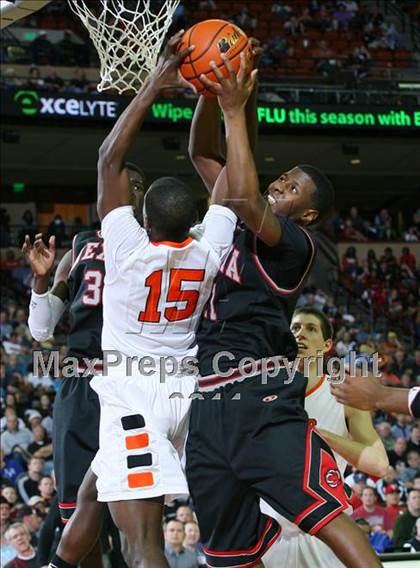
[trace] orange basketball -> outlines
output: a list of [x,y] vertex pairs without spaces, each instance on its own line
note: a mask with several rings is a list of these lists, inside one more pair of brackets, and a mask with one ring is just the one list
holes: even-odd
[[197,23],[184,33],[179,46],[180,51],[194,44],[195,49],[186,57],[180,67],[180,71],[184,78],[195,86],[199,94],[206,96],[214,96],[204,85],[199,78],[201,74],[205,74],[210,80],[217,82],[217,78],[210,66],[210,61],[214,61],[223,74],[227,77],[227,71],[220,55],[226,54],[236,72],[240,66],[240,53],[244,51],[248,59],[252,61],[252,52],[247,36],[238,26],[223,20],[212,19]]

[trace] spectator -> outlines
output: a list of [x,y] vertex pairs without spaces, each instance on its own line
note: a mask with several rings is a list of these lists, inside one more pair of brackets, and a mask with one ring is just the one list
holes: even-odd
[[332,14],[333,18],[333,29],[336,30],[346,31],[348,29],[350,20],[353,18],[353,13],[346,10],[344,3],[339,2],[336,9]]
[[348,330],[343,333],[341,340],[337,341],[336,348],[336,352],[338,356],[344,357],[348,355],[355,350],[356,345],[356,341],[352,339],[352,335]]
[[293,36],[296,36],[299,31],[300,33],[300,28],[299,23],[297,17],[293,15],[284,24],[284,30],[286,34],[289,34]]
[[407,445],[407,452],[414,450],[420,453],[420,425],[417,423],[412,427]]
[[416,521],[414,529],[414,536],[403,545],[403,550],[412,553],[420,553],[420,516]]
[[369,540],[372,547],[378,554],[380,554],[394,550],[394,544],[390,537],[386,532],[382,530],[378,530],[377,527],[372,527],[372,529],[369,536]]
[[404,470],[399,477],[405,483],[411,483],[420,471],[420,453],[415,449],[407,452],[407,460],[408,466]]
[[[74,78],[70,80],[69,87],[66,89],[70,92],[83,93],[88,91],[89,82],[86,77],[86,74],[84,70],[80,68],[76,68],[74,72]],[[73,232],[76,233],[76,232],[73,228]]]
[[56,71],[53,69],[49,69],[49,73],[44,77],[45,87],[55,92],[60,92],[63,90],[64,86],[64,80],[60,77],[58,76]]
[[410,251],[409,247],[403,247],[399,262],[401,266],[407,266],[413,272],[416,268],[416,256],[411,252]]
[[52,236],[56,236],[56,244],[57,248],[62,247],[67,238],[65,225],[62,219],[61,215],[57,214],[52,221],[48,227],[48,232],[47,240]]
[[401,461],[406,462],[406,453],[407,443],[405,437],[400,437],[395,440],[394,447],[388,454],[389,461],[390,465],[394,467],[397,461]]
[[383,355],[393,355],[397,349],[401,349],[402,347],[397,335],[394,331],[389,331],[387,335],[387,339],[379,344],[379,352]]
[[379,239],[381,239],[381,234],[382,236],[385,230],[385,224],[390,218],[389,211],[385,208],[384,208],[380,210],[380,211],[375,217],[375,218],[374,222],[377,229],[377,231]]
[[391,431],[392,435],[395,439],[400,438],[408,439],[410,435],[410,428],[407,423],[407,417],[402,414],[396,414],[396,423],[392,426]]
[[394,444],[394,438],[391,432],[391,425],[387,422],[382,422],[375,427],[385,447],[386,451],[392,451]]
[[18,244],[20,248],[23,244],[26,233],[30,238],[32,243],[37,232],[37,227],[34,221],[33,215],[31,210],[25,210],[22,216],[23,225],[23,229],[19,232]]
[[397,485],[389,485],[384,489],[385,497],[385,509],[389,514],[391,521],[392,526],[394,526],[396,520],[400,513],[404,511],[403,507],[399,505],[400,499],[400,487]]
[[396,469],[390,466],[389,467],[386,474],[383,478],[378,480],[376,484],[376,490],[381,500],[385,502],[386,501],[385,490],[388,486],[399,487],[399,501],[405,499],[406,492],[403,484],[398,480],[397,475]]
[[11,546],[15,549],[16,557],[6,564],[4,568],[37,568],[37,564],[35,558],[35,551],[30,542],[30,533],[23,523],[18,523],[11,524],[5,535],[6,539]]
[[14,548],[9,544],[5,538],[5,533],[9,527],[11,523],[11,507],[7,500],[2,496],[0,499],[0,520],[1,540],[0,559],[2,568],[6,564],[16,556],[16,552]]
[[375,489],[370,487],[365,487],[362,492],[361,501],[362,499],[362,505],[352,513],[352,517],[355,519],[363,518],[369,523],[371,527],[380,527],[380,530],[391,533],[393,528],[391,517],[385,508],[377,505],[377,495]]
[[255,30],[257,25],[257,21],[256,17],[251,14],[246,6],[243,6],[239,14],[234,17],[234,20],[237,25],[247,31],[251,31],[251,32]]
[[0,247],[8,247],[10,244],[10,217],[5,208],[0,208]]
[[416,349],[414,352],[414,357],[409,359],[407,363],[407,368],[412,371],[413,379],[416,382],[420,382],[420,349]]
[[353,280],[356,276],[358,268],[358,261],[355,247],[351,246],[352,247],[348,247],[342,258],[342,264],[343,270],[345,275],[346,275]]
[[32,440],[32,436],[30,432],[26,427],[19,429],[18,424],[18,420],[16,415],[11,415],[6,422],[6,430],[1,437],[1,446],[2,450],[6,456],[10,455],[16,446],[21,449],[26,450]]
[[200,542],[200,533],[198,524],[194,520],[189,522],[185,523],[184,527],[185,531],[185,538],[183,544],[185,548],[193,552],[196,556],[197,562],[199,567],[203,567],[207,566],[204,552],[203,547]]
[[45,504],[48,510],[50,506],[55,493],[54,484],[52,478],[49,476],[43,476],[39,482],[38,487],[39,493]]
[[[8,316],[7,311],[1,309],[0,314],[0,337],[3,338],[8,337],[12,331],[12,327],[8,319]],[[3,365],[4,366],[2,362],[1,365]]]
[[420,515],[420,489],[413,489],[408,493],[407,504],[407,511],[399,516],[396,521],[393,532],[393,539],[397,549],[401,549],[406,541],[410,539],[412,535],[413,528]]
[[77,51],[77,46],[73,41],[71,32],[66,29],[63,33],[63,37],[56,45],[59,65],[67,66],[71,67],[77,65],[76,55]]
[[[7,405],[4,412],[4,416],[0,419],[0,429],[2,433],[6,428],[7,422],[8,417],[16,416],[16,404],[14,407],[8,406]],[[18,429],[21,429],[25,427],[25,423],[24,422],[21,418],[17,418],[18,422]],[[10,393],[8,394],[11,394],[12,399],[15,400],[13,395]]]
[[31,536],[31,544],[36,547],[38,540],[38,535],[42,524],[43,516],[36,508],[32,508],[27,505],[22,506],[17,513],[16,520],[22,523],[28,530]]
[[272,5],[271,9],[272,13],[273,13],[280,18],[286,18],[290,16],[293,11],[291,7],[287,5],[285,5],[281,2],[274,2]]
[[7,529],[10,524],[11,516],[11,505],[7,499],[2,494],[0,497],[0,522],[2,529],[3,533]]
[[32,433],[34,440],[28,447],[28,452],[32,455],[36,453],[40,449],[51,443],[51,441],[48,436],[46,431],[41,424],[37,424],[32,427]]
[[22,353],[22,348],[21,339],[18,334],[14,331],[12,331],[9,337],[9,340],[3,342],[3,346],[5,351],[8,355],[12,354],[16,354],[18,355]]
[[403,373],[406,368],[407,364],[407,359],[406,354],[404,349],[397,349],[392,358],[392,362],[390,366],[391,371],[399,376]]
[[26,474],[20,475],[17,481],[17,486],[19,494],[24,503],[27,504],[32,496],[40,494],[38,486],[41,479],[44,466],[44,459],[35,457],[32,457],[28,464],[28,470]]
[[5,457],[3,450],[0,450],[0,457],[1,479],[2,484],[14,484],[19,474],[21,474],[24,470],[22,463],[22,461],[17,459],[13,456]]
[[37,36],[32,43],[32,60],[35,65],[42,65],[54,63],[55,59],[55,51],[52,43],[48,40],[47,35],[45,31],[41,30]]
[[193,521],[193,514],[191,508],[186,505],[181,505],[177,508],[176,513],[176,520],[177,520],[185,524],[185,523]]
[[183,543],[185,536],[184,526],[182,522],[178,520],[170,520],[166,525],[164,534],[165,536],[165,555],[171,568],[196,568],[198,566],[195,553],[187,549],[183,545]]
[[[50,374],[41,375],[42,369],[40,368],[36,370],[29,373],[27,377],[27,381],[32,385],[34,389],[44,389],[53,390],[54,386],[53,380]],[[41,365],[38,366],[41,367]],[[35,371],[40,371],[38,372]]]
[[362,505],[361,497],[364,489],[369,486],[375,488],[375,484],[367,475],[360,472],[355,471],[355,472],[347,476],[344,481],[352,490],[351,504],[354,511]]
[[1,495],[7,500],[13,510],[18,504],[19,500],[18,494],[16,488],[12,485],[5,485],[2,489]]

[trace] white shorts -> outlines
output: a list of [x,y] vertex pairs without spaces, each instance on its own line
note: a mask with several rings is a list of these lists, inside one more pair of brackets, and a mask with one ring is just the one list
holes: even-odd
[[290,538],[280,537],[262,558],[265,568],[346,568],[328,546],[314,536],[307,535],[303,533]]
[[188,420],[191,400],[190,396],[194,392],[196,381],[193,377],[166,376],[165,382],[160,382],[159,376],[127,376],[116,373],[106,377],[98,376],[92,379],[90,385],[98,393],[101,409],[99,443],[99,449],[91,465],[93,471],[97,477],[98,500],[104,502],[138,499],[172,495],[187,494],[188,489],[181,463],[188,431]]

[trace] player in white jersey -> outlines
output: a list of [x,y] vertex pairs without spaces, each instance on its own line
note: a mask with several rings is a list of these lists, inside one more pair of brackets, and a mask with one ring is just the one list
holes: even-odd
[[[171,39],[156,69],[121,116],[100,149],[98,167],[98,212],[102,225],[106,274],[103,296],[103,315],[102,346],[104,358],[104,374],[91,379],[91,385],[98,395],[101,408],[99,450],[90,468],[97,477],[97,500],[107,502],[114,521],[127,537],[129,562],[131,567],[165,568],[169,566],[163,551],[162,516],[165,496],[189,493],[181,465],[181,457],[187,432],[190,401],[195,388],[195,377],[186,371],[195,353],[195,329],[224,256],[230,248],[237,219],[230,210],[218,204],[224,197],[214,198],[196,239],[188,234],[196,218],[194,199],[188,187],[177,178],[161,178],[152,183],[145,195],[143,212],[144,228],[139,224],[130,205],[129,186],[125,160],[138,128],[162,88],[180,83],[178,66],[192,48],[176,53],[181,32]],[[73,539],[81,557],[95,537],[97,516],[82,533],[77,534],[77,519],[83,516],[77,507],[71,523],[76,529]],[[72,566],[57,555],[50,566]],[[117,361],[105,369],[110,350]]]
[[[365,473],[376,476],[384,476],[389,464],[385,449],[372,423],[370,413],[345,406],[337,402],[330,392],[330,384],[326,374],[319,374],[318,368],[323,368],[323,358],[333,347],[333,329],[327,318],[322,312],[310,307],[303,307],[295,310],[291,324],[291,329],[298,344],[298,352],[303,365],[304,358],[318,358],[319,364],[315,361],[308,366],[308,382],[305,398],[305,408],[310,418],[316,419],[317,426],[333,450],[342,476],[349,462]],[[281,537],[263,558],[264,568],[277,568],[281,566],[285,568],[339,568],[344,566],[327,545],[317,538],[300,532],[292,524],[282,521],[283,532]]]

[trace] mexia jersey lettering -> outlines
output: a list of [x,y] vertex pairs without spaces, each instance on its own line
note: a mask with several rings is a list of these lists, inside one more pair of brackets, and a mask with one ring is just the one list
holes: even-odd
[[220,359],[218,365],[221,370],[236,367],[243,357],[251,357],[256,360],[276,355],[294,359],[297,354],[296,342],[290,330],[290,322],[299,293],[307,277],[315,255],[315,248],[313,240],[308,232],[286,217],[278,217],[282,227],[282,240],[276,247],[268,247],[242,223],[238,224],[235,231],[233,245],[216,278],[211,295],[197,333],[200,370],[202,376],[214,373],[212,362],[214,357],[218,352],[228,350],[234,355],[234,359]]

